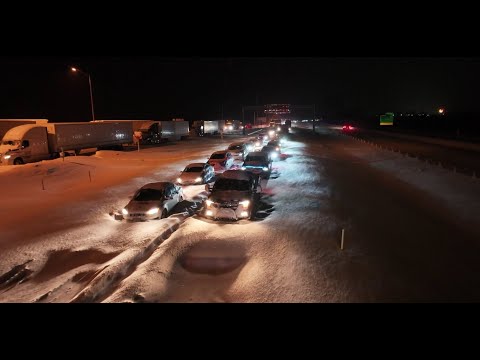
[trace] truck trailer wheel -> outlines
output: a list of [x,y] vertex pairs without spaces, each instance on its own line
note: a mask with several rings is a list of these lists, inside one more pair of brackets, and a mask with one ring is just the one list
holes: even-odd
[[24,162],[22,158],[16,158],[13,163],[15,165],[20,165],[24,164]]

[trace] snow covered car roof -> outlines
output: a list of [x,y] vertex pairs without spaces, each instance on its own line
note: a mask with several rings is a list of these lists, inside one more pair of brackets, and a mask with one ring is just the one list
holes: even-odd
[[213,153],[212,154],[212,155],[217,154],[225,154],[229,152],[229,150],[220,150],[222,151],[217,151]]
[[156,182],[154,183],[150,183],[143,186],[139,189],[148,189],[163,190],[165,189],[167,185],[173,185],[173,183],[167,182]]
[[220,178],[234,179],[239,180],[244,180],[249,181],[252,179],[252,175],[248,172],[247,172],[240,170],[228,170],[226,171],[220,175]]
[[206,163],[190,163],[192,164],[188,164],[186,167],[186,168],[197,167],[204,167]]

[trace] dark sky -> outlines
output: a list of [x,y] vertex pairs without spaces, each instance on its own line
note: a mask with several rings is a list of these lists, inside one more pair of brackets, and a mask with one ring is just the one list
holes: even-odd
[[318,115],[382,113],[388,111],[432,112],[442,105],[452,112],[476,112],[479,106],[477,89],[480,82],[480,58],[474,58],[286,58],[215,58],[197,57],[183,58],[146,56],[100,57],[4,57],[0,58],[0,118],[47,118],[51,121],[90,121],[90,110],[88,81],[86,77],[68,72],[68,67],[73,64],[87,71],[92,75],[96,119],[154,119],[165,120],[175,117],[183,117],[188,120],[220,118],[223,103],[225,117],[241,118],[242,105],[250,105],[270,103],[316,104]]

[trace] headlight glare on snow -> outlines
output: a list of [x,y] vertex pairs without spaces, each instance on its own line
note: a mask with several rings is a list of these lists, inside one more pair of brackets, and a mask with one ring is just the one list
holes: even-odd
[[268,171],[268,167],[263,167],[263,171]]

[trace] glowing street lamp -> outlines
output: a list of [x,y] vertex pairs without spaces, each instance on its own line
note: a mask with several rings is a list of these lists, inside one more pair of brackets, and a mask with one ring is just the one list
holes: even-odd
[[441,116],[442,115],[445,113],[445,109],[441,108],[438,110],[438,112]]
[[71,67],[71,71],[75,73],[81,73],[87,76],[88,76],[90,93],[91,110],[92,116],[92,121],[95,121],[94,109],[93,96],[92,87],[91,78],[90,74],[83,71],[75,67]]

